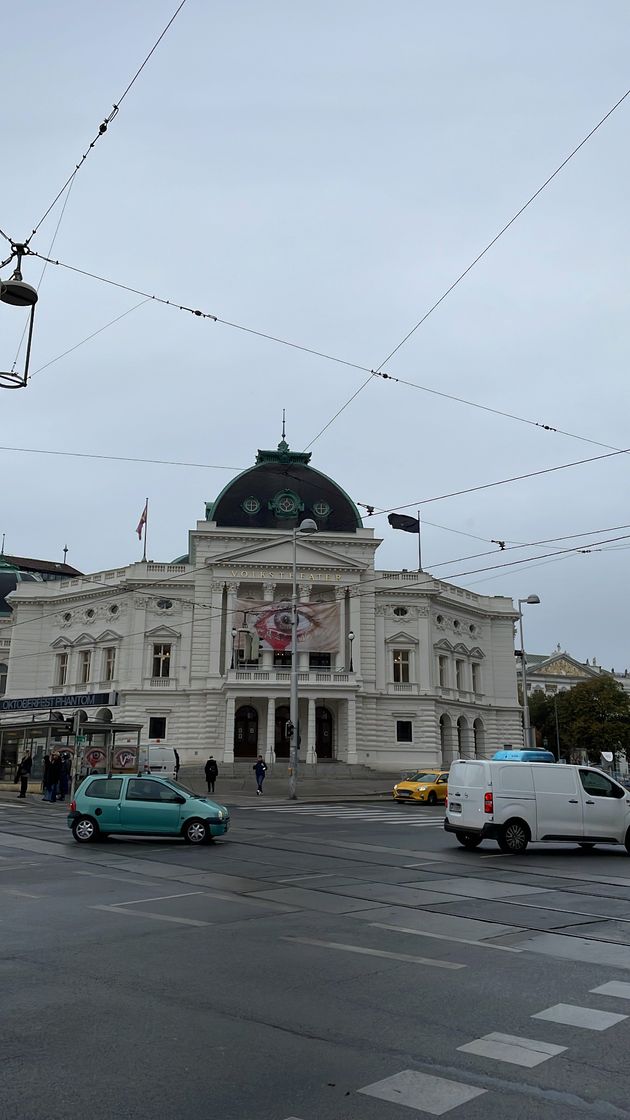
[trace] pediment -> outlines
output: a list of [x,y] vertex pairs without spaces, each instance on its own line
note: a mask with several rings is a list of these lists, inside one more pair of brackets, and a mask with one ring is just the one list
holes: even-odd
[[447,652],[453,652],[454,648],[453,644],[447,639],[441,639],[434,643],[434,650],[443,650]]
[[146,631],[145,632],[145,637],[156,639],[162,639],[169,640],[181,638],[181,633],[167,626],[162,625]]
[[51,643],[50,648],[54,649],[58,649],[65,650],[69,649],[72,643],[67,637],[58,637]]
[[103,642],[117,642],[121,640],[122,636],[116,632],[109,629],[104,631],[96,637],[95,641],[98,643]]
[[70,643],[73,647],[90,646],[95,644],[95,638],[91,635],[84,632],[75,639]]
[[552,657],[535,668],[529,667],[529,675],[544,676],[555,676],[588,679],[601,675],[596,671],[582,664],[565,654]]
[[418,645],[418,639],[405,631],[398,631],[397,633],[385,639],[385,645],[394,645],[398,644],[411,645]]
[[[280,567],[286,570],[292,563],[292,542],[289,537],[281,541],[275,540],[242,546],[214,556],[207,561],[208,565],[230,568],[241,564],[261,568]],[[314,569],[331,568],[342,568],[361,572],[367,568],[368,564],[353,559],[346,553],[341,553],[317,543],[313,537],[297,536],[297,563],[299,567],[310,567]],[[236,570],[235,576],[241,574]]]

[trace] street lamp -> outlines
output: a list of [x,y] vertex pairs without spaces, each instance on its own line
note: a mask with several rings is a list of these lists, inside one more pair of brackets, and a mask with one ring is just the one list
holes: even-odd
[[0,280],[0,301],[11,306],[30,308],[24,372],[20,373],[14,369],[7,371],[0,370],[0,388],[20,388],[26,386],[28,377],[34,320],[35,307],[38,297],[37,289],[22,280],[21,263],[22,257],[27,250],[25,245],[11,245],[13,255],[1,264],[6,264],[16,256],[17,260],[15,269],[11,277],[6,280]]
[[352,630],[348,632],[349,648],[349,671],[353,673],[353,643],[355,635]]
[[289,728],[290,732],[289,799],[297,800],[297,780],[299,741],[298,683],[298,612],[297,589],[297,541],[298,535],[308,535],[318,532],[318,527],[314,520],[307,518],[293,530],[291,621],[291,667]]
[[232,640],[231,668],[233,671],[235,667],[235,642],[238,632],[236,628],[232,628],[231,632]]
[[518,599],[519,623],[521,651],[521,679],[523,695],[523,727],[524,749],[530,749],[531,745],[531,735],[527,684],[526,661],[525,648],[523,634],[523,618],[521,606],[523,604],[535,605],[540,603],[540,599],[537,594],[532,594],[525,598]]

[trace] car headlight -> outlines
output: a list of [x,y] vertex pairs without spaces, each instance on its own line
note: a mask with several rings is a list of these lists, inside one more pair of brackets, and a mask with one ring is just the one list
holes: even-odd
[[426,786],[422,785],[418,785],[420,786],[417,786],[417,790],[422,792],[426,791]]
[[398,785],[395,785],[394,787],[394,791],[397,791],[398,789]]
[[219,820],[223,820],[224,815],[222,811],[220,810],[218,813],[218,818]]

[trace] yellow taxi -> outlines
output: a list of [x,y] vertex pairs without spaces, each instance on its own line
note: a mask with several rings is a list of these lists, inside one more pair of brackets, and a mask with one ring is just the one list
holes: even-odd
[[430,805],[435,805],[439,802],[445,803],[447,796],[448,771],[438,770],[419,771],[396,784],[393,789],[393,798],[398,801],[413,801],[424,802]]

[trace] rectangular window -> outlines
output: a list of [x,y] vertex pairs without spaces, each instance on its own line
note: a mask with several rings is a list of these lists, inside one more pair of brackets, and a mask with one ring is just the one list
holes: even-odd
[[409,683],[410,677],[410,650],[393,650],[393,677],[394,683]]
[[122,779],[106,778],[102,778],[94,780],[85,791],[85,796],[101,799],[116,800],[120,798],[122,783]]
[[396,720],[396,742],[413,742],[412,733],[412,721],[404,720]]
[[167,678],[170,676],[171,644],[158,643],[153,645],[152,678]]
[[440,687],[448,687],[448,658],[441,654],[438,659],[439,681]]
[[116,653],[116,647],[109,647],[104,650],[104,680],[110,682],[114,680],[115,675]]
[[68,653],[61,653],[56,655],[55,678],[55,686],[63,686],[67,683],[68,667]]
[[149,729],[148,738],[151,740],[166,740],[166,717],[149,717]]
[[481,666],[477,663],[472,663],[472,678],[473,692],[479,695],[482,691],[481,682]]
[[91,663],[91,650],[83,650],[80,652],[79,673],[79,680],[81,684],[86,684],[90,681]]
[[309,658],[309,669],[325,669],[329,670],[331,667],[331,653],[310,653]]
[[280,668],[290,668],[292,658],[290,652],[284,651],[274,651],[274,666]]
[[465,687],[465,663],[460,660],[456,660],[455,666],[456,672],[456,688],[462,691]]

